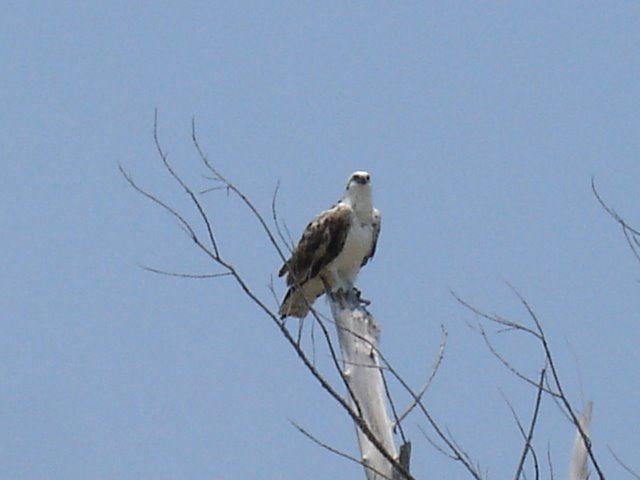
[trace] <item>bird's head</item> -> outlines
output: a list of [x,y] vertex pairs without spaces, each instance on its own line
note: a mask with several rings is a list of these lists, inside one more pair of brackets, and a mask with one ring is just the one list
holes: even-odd
[[366,186],[370,186],[370,174],[365,171],[355,171],[350,177],[347,186],[347,191],[351,191],[353,189],[359,189]]
[[370,179],[369,173],[365,171],[355,171],[349,178],[344,199],[346,201],[352,205],[357,211],[370,212],[372,205],[372,197]]

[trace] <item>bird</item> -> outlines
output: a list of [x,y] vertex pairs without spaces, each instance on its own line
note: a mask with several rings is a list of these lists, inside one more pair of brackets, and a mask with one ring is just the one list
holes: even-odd
[[286,275],[287,290],[279,309],[280,318],[292,317],[303,318],[308,314],[315,300],[327,291],[334,293],[341,291],[345,293],[355,288],[355,284],[359,271],[375,254],[381,227],[381,213],[372,205],[371,175],[365,171],[355,171],[349,178],[343,198],[330,208],[320,213],[307,224],[297,245],[292,251],[290,258],[284,262],[278,273],[279,278]]

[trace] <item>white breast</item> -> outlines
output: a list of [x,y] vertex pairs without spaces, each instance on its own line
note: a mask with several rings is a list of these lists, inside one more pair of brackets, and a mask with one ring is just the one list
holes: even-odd
[[361,266],[364,257],[368,255],[370,251],[373,239],[373,228],[371,224],[362,225],[355,217],[353,223],[342,250],[336,259],[330,264],[329,268],[335,276],[336,282],[338,288],[351,288],[355,282]]

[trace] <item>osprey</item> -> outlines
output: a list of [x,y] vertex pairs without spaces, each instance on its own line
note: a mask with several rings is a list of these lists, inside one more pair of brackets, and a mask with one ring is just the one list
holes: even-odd
[[352,289],[360,269],[374,256],[381,225],[381,213],[372,206],[372,196],[369,173],[362,171],[357,171],[350,176],[343,199],[329,209],[322,212],[307,225],[298,244],[279,272],[280,278],[287,273],[286,282],[289,288],[278,311],[282,318],[289,316],[304,318],[308,313],[314,301],[328,289],[335,291]]

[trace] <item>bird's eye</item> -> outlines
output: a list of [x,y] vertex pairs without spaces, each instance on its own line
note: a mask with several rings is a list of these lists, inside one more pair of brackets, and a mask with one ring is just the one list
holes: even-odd
[[371,180],[370,179],[370,175],[367,174],[365,178],[366,178],[367,181]]

